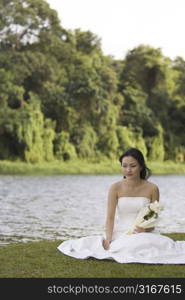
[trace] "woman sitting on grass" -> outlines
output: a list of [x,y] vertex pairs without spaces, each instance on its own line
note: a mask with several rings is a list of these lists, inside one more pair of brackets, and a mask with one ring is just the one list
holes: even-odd
[[[185,264],[185,241],[174,241],[168,237],[162,235],[156,231],[155,226],[158,216],[159,204],[159,189],[157,185],[147,180],[151,172],[147,167],[142,152],[135,148],[129,148],[119,159],[123,172],[123,179],[114,183],[110,186],[108,194],[106,223],[105,228],[105,236],[88,236],[77,239],[73,239],[65,241],[58,246],[58,250],[67,255],[80,259],[85,259],[92,257],[99,259],[109,259],[117,261],[119,263],[138,263],[161,264]],[[115,222],[116,212],[118,217],[118,223]]]

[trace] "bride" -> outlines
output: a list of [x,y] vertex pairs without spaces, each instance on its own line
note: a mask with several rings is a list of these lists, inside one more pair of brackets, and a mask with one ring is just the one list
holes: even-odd
[[[88,236],[69,240],[62,242],[57,249],[66,255],[80,259],[85,259],[91,257],[98,259],[107,259],[114,260],[119,263],[139,263],[162,264],[185,264],[185,241],[175,241],[159,233],[154,227],[145,229],[136,225],[131,235],[126,233],[133,225],[138,214],[143,207],[155,201],[159,201],[159,189],[157,185],[147,180],[150,175],[150,171],[147,167],[142,152],[135,148],[129,148],[119,159],[123,172],[123,179],[112,184],[109,189],[107,204],[107,212],[104,236]],[[116,221],[116,216],[119,219]]]

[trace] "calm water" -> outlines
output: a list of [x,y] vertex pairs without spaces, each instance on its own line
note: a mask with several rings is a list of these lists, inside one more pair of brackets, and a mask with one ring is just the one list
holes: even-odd
[[[104,229],[107,193],[109,186],[114,182],[121,179],[121,175],[67,175],[63,176],[0,176],[0,205],[1,209],[0,216],[0,244],[7,244],[13,242],[23,242],[44,239],[59,239],[64,240],[73,237],[77,237],[94,234],[102,234]],[[155,183],[159,186],[161,197],[161,202],[166,207],[161,213],[161,220],[157,227],[162,232],[185,232],[185,175],[167,175],[163,176],[151,176],[150,181]]]

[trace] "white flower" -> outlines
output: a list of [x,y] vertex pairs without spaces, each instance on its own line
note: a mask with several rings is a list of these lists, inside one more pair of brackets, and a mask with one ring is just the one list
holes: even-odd
[[157,213],[158,211],[163,209],[163,206],[160,204],[159,203],[157,200],[155,201],[151,203],[150,202],[149,208],[153,211]]

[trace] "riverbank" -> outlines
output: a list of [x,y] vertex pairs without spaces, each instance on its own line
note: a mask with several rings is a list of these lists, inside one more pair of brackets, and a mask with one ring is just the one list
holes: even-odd
[[[94,161],[81,160],[77,159],[79,160],[74,160],[66,162],[60,161],[56,161],[48,163],[44,163],[32,164],[19,161],[11,162],[13,161],[0,161],[0,174],[5,175],[49,175],[72,174],[120,174],[121,170],[120,164],[118,161],[114,161],[107,159],[101,160],[100,162]],[[167,161],[163,162],[147,162],[148,167],[152,170],[152,173],[157,175],[162,174],[185,174],[185,163],[176,163],[172,161]]]
[[[135,264],[137,263],[129,264],[120,264],[113,261],[105,260],[100,261],[92,258],[85,260],[79,260],[65,255],[58,251],[57,246],[62,242],[58,240],[52,241],[45,241],[11,244],[4,246],[0,246],[0,278],[57,278],[88,278],[92,277],[99,278],[119,278],[117,277],[126,278],[160,278],[164,277],[169,278],[184,278],[185,274],[185,265],[165,265]],[[185,233],[172,233],[170,234],[164,234],[176,240],[185,240]]]

